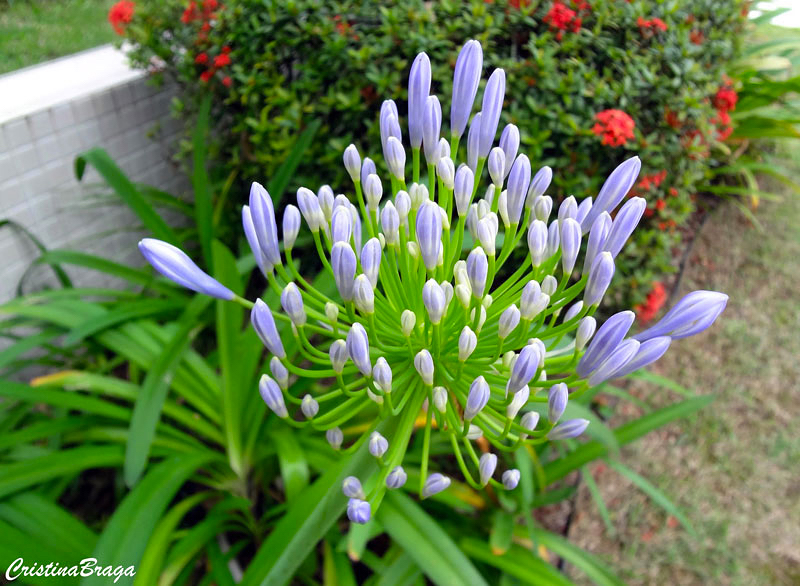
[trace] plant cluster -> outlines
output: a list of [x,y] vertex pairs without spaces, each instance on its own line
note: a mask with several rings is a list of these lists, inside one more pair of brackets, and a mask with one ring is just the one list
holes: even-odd
[[[141,1],[125,35],[133,44],[132,62],[149,70],[156,59],[164,74],[181,82],[180,109],[192,114],[200,97],[211,93],[221,142],[218,160],[242,178],[270,174],[291,150],[298,131],[315,121],[322,124],[293,187],[325,178],[338,188],[345,180],[336,156],[349,144],[376,144],[379,134],[380,95],[395,95],[400,106],[408,99],[403,85],[415,54],[424,49],[446,57],[433,70],[443,92],[451,89],[444,71],[453,65],[462,38],[476,38],[488,49],[486,67],[502,67],[510,74],[502,122],[517,124],[523,134],[523,150],[535,164],[560,169],[552,190],[579,200],[598,191],[601,180],[634,151],[645,161],[644,176],[666,171],[663,181],[641,190],[652,212],[619,260],[625,268],[615,295],[617,304],[641,303],[656,277],[672,270],[673,253],[694,204],[690,198],[705,175],[704,157],[716,142],[714,97],[723,83],[726,64],[736,57],[743,24],[742,3],[716,0],[652,2],[504,1],[435,2],[405,0],[376,7],[375,3],[351,0],[324,4],[303,0],[287,2],[228,1],[201,39],[196,23],[182,22],[186,1]],[[221,83],[226,77],[208,78],[208,67],[196,60],[224,46],[231,47],[230,88]]]

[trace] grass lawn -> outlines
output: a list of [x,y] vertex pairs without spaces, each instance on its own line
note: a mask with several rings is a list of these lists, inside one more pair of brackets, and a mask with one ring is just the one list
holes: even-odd
[[114,0],[0,0],[0,74],[110,42],[116,36],[107,20],[107,13]]
[[[588,490],[583,489],[570,539],[611,562],[629,584],[723,585],[728,584],[800,584],[800,435],[800,360],[800,195],[774,183],[767,189],[785,192],[782,201],[763,201],[756,214],[764,230],[755,229],[734,206],[723,205],[711,216],[693,251],[681,287],[681,294],[694,289],[716,289],[730,294],[727,310],[709,331],[692,339],[678,340],[653,370],[703,394],[716,395],[714,403],[694,418],[660,429],[623,450],[622,461],[649,479],[672,499],[691,519],[699,536],[693,537],[614,470],[595,467],[593,471],[614,525],[615,535],[608,535]],[[643,399],[654,404],[672,403],[677,397],[662,389],[642,385],[632,391]],[[792,168],[800,169],[800,153],[794,152]]]

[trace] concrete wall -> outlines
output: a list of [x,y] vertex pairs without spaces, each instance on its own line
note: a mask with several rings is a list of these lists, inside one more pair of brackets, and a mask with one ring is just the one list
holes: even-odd
[[[135,244],[140,236],[137,219],[114,198],[107,197],[109,192],[95,172],[89,170],[81,183],[74,177],[75,156],[92,147],[104,147],[133,181],[152,185],[171,193],[186,193],[188,181],[170,160],[181,127],[168,113],[173,89],[151,87],[142,74],[128,69],[123,54],[110,47],[103,47],[52,62],[0,76],[0,219],[12,219],[29,229],[49,248],[75,248],[123,262],[142,263]],[[0,303],[12,297],[20,278],[39,253],[29,239],[14,229],[0,227]],[[78,285],[107,286],[116,284],[98,274],[66,267],[68,273]],[[25,281],[25,290],[34,290],[54,282],[51,270],[39,266]]]

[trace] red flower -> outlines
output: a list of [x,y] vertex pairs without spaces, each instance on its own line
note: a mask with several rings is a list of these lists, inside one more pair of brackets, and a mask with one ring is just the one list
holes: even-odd
[[658,312],[663,306],[667,299],[667,293],[665,288],[661,282],[654,282],[652,290],[647,295],[645,303],[634,307],[639,319],[643,324],[648,322],[653,319]]
[[648,218],[653,216],[655,214],[655,210],[653,208],[647,207],[644,212],[644,216]]
[[693,29],[690,34],[690,40],[693,44],[700,45],[704,42],[704,36],[702,32],[696,29]]
[[595,117],[597,122],[592,128],[592,132],[597,135],[602,137],[602,145],[619,146],[624,145],[628,140],[633,138],[635,125],[634,121],[628,114],[623,111],[614,109],[608,109],[598,113]]
[[576,12],[568,7],[560,1],[556,0],[553,4],[548,12],[543,19],[552,29],[557,29],[562,31],[566,30],[572,21],[576,16]]
[[213,77],[214,73],[214,69],[209,69],[205,71],[200,75],[200,80],[205,83],[209,82],[212,77]]
[[109,11],[108,16],[108,21],[112,26],[117,35],[124,35],[125,25],[129,24],[133,17],[135,6],[135,2],[128,0],[121,0],[113,5]]
[[181,18],[181,22],[188,23],[199,18],[197,11],[197,6],[196,1],[192,0],[189,5],[184,11]]
[[738,94],[732,87],[722,87],[717,92],[713,100],[714,105],[718,110],[731,111],[735,110],[736,104],[738,100]]
[[232,85],[232,81],[230,77],[231,76],[225,76],[222,80],[222,84],[227,87],[229,87]]
[[656,201],[655,207],[657,211],[662,211],[666,208],[666,203],[664,199],[660,198]]
[[666,177],[667,173],[666,169],[662,170],[658,173],[653,176],[655,186],[660,186],[660,185]]
[[650,22],[651,27],[658,30],[662,31],[666,31],[668,27],[667,26],[665,22],[659,18],[653,18]]
[[208,56],[207,54],[203,52],[204,53],[199,53],[195,58],[195,63],[197,64],[204,65],[208,63]]
[[224,54],[230,54],[231,50],[232,49],[228,46],[226,45],[221,48],[221,52]]
[[216,68],[221,68],[230,64],[231,60],[228,54],[220,54],[215,57],[213,63]]
[[665,122],[671,127],[676,129],[680,127],[681,123],[676,112],[673,111],[666,107],[665,114]]
[[202,26],[201,25],[201,30],[202,32],[206,32],[210,30],[211,28],[211,26],[209,22],[204,22]]
[[674,197],[677,197],[678,195],[678,190],[674,187],[670,187],[669,190],[669,194]]
[[216,10],[218,7],[218,1],[216,0],[203,0],[203,7],[204,11],[209,12]]

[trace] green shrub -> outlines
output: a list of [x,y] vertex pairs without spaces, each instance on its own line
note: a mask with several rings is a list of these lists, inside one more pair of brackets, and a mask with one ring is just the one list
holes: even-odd
[[[625,303],[641,303],[656,276],[670,271],[673,252],[693,205],[690,198],[705,173],[704,159],[715,136],[713,97],[721,85],[726,64],[737,56],[744,21],[743,2],[723,0],[644,2],[545,2],[487,0],[426,2],[412,0],[384,3],[353,1],[322,3],[308,0],[278,1],[231,0],[225,4],[146,0],[139,2],[125,36],[134,43],[133,63],[150,68],[154,57],[164,62],[163,74],[177,79],[184,91],[178,105],[184,113],[194,112],[201,96],[211,93],[220,141],[217,159],[243,181],[269,177],[285,157],[300,130],[319,119],[321,128],[291,188],[305,181],[316,187],[317,177],[344,179],[340,156],[348,143],[378,145],[378,114],[382,98],[403,96],[411,61],[420,49],[436,55],[432,90],[442,95],[447,122],[451,73],[458,49],[466,39],[477,38],[484,48],[486,71],[503,66],[509,81],[503,120],[520,126],[524,150],[535,164],[554,167],[554,195],[584,197],[596,193],[603,178],[623,159],[637,152],[644,162],[642,174],[660,180],[639,191],[651,201],[649,216],[620,260]],[[593,131],[597,114],[610,108],[625,111],[636,123],[633,137],[620,146],[606,145]],[[212,68],[219,55],[221,67]]]

